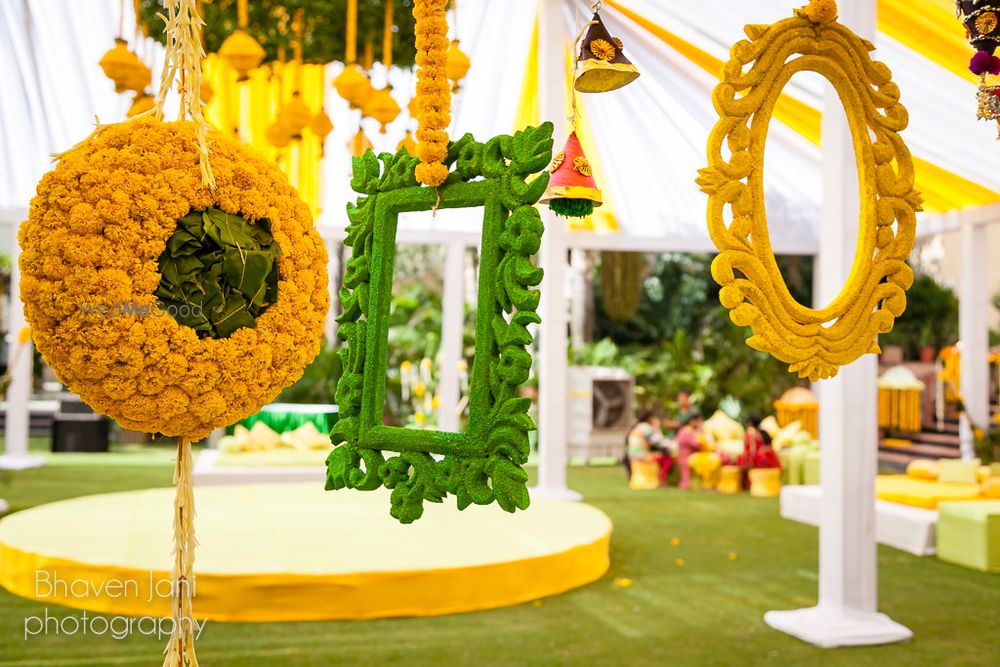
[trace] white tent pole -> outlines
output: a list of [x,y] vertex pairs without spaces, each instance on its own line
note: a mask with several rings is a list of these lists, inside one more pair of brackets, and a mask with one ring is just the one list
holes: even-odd
[[985,226],[968,221],[961,224],[961,258],[960,309],[961,371],[960,388],[965,407],[960,423],[960,441],[961,455],[964,460],[971,460],[975,455],[975,450],[972,422],[985,429],[989,420],[988,359],[988,314],[987,277],[986,273],[988,258]]
[[[818,384],[822,409],[820,426],[822,503],[819,540],[819,602],[815,608],[766,613],[765,621],[773,627],[821,647],[878,644],[908,639],[913,633],[877,611],[874,478],[877,470],[877,358],[868,355],[841,370],[837,377]],[[831,85],[827,87],[823,109],[836,111],[823,114],[822,137],[824,190],[820,249],[822,253],[819,302],[831,302],[841,290],[850,271],[857,245],[858,193],[857,171],[850,130],[842,111],[836,110],[841,103]],[[839,20],[862,36],[874,40],[876,20],[876,0],[840,0]]]
[[438,387],[439,405],[437,418],[439,431],[454,432],[458,430],[459,421],[456,411],[460,398],[458,366],[462,354],[464,314],[465,245],[462,241],[452,240],[447,243],[447,251],[444,270],[444,287],[442,301],[442,314],[440,382]]
[[[567,453],[567,413],[566,398],[568,326],[567,301],[565,289],[567,246],[565,223],[543,206],[542,215],[545,226],[540,254],[544,274],[541,291],[538,368],[539,458],[537,485],[531,491],[536,495],[553,498],[580,499],[580,495],[568,489],[566,481]],[[561,14],[562,0],[539,0],[539,106],[541,119],[554,122],[554,140],[559,151],[567,133],[565,119],[566,113],[565,31]]]
[[42,458],[28,455],[29,416],[29,402],[31,391],[33,359],[33,344],[29,341],[18,354],[20,345],[18,341],[19,332],[27,325],[19,295],[19,281],[17,225],[13,223],[8,231],[13,235],[12,253],[13,257],[9,290],[10,307],[8,311],[7,354],[7,371],[11,376],[11,382],[6,392],[5,415],[5,452],[0,458],[0,469],[19,470],[42,465]]

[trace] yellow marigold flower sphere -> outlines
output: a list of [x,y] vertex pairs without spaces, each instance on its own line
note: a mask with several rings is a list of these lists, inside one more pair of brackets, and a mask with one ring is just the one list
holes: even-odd
[[[19,227],[21,296],[36,346],[60,380],[94,409],[109,416],[127,429],[197,439],[258,411],[296,380],[318,352],[329,302],[325,244],[315,230],[307,207],[276,166],[236,141],[213,131],[210,160],[218,188],[212,193],[202,185],[196,137],[192,123],[167,123],[144,118],[106,127],[87,142],[63,156],[57,166],[40,180],[27,220]],[[277,301],[258,316],[254,328],[240,328],[225,339],[204,338],[160,310],[161,316],[103,315],[95,308],[152,307],[160,280],[158,260],[183,215],[213,207],[252,221],[267,218],[280,249]]]

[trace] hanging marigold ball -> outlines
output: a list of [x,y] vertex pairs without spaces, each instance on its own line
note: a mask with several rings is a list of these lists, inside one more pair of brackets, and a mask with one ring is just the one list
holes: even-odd
[[410,130],[407,130],[404,137],[397,145],[397,151],[404,147],[411,156],[416,156],[417,144]]
[[800,10],[801,14],[814,23],[828,23],[837,19],[837,6],[835,0],[810,0],[809,4]]
[[238,81],[247,81],[249,71],[258,67],[265,57],[265,51],[252,36],[241,30],[236,30],[225,40],[219,50],[220,57],[238,73]]
[[303,102],[299,93],[295,92],[290,100],[279,110],[277,122],[288,129],[294,138],[300,138],[303,130],[309,122],[312,114],[308,106]]
[[364,115],[372,118],[380,123],[380,132],[384,134],[386,131],[386,126],[397,118],[401,112],[401,108],[392,96],[388,87],[381,90],[375,91],[363,108]]
[[130,118],[150,110],[154,107],[155,103],[154,98],[150,95],[143,93],[137,93],[132,104],[126,114],[127,117]]
[[418,112],[418,108],[419,102],[417,97],[413,96],[410,100],[407,107],[410,117],[416,119]]
[[447,53],[447,58],[445,68],[445,72],[448,79],[452,81],[452,90],[457,91],[459,87],[459,83],[466,75],[471,65],[469,57],[460,49],[458,40],[452,40]]
[[129,72],[123,82],[126,89],[140,93],[146,89],[151,83],[152,79],[152,70],[136,57],[136,64]]
[[358,131],[347,144],[347,146],[349,151],[353,157],[360,157],[367,151],[373,149],[373,145],[360,127]]
[[128,50],[126,40],[116,39],[114,47],[106,52],[99,61],[99,65],[107,77],[111,79],[116,85],[116,92],[122,93],[130,87],[125,83],[134,78],[134,69],[145,67],[134,53]]

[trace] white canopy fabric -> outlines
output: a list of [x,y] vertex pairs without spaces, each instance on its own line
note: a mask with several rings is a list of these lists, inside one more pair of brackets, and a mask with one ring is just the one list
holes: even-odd
[[[637,81],[618,91],[579,97],[592,136],[584,148],[601,169],[601,187],[619,231],[603,237],[610,246],[627,236],[637,250],[712,250],[705,225],[705,198],[694,183],[698,167],[704,166],[706,137],[716,120],[710,94],[718,78],[649,28],[661,26],[686,44],[724,62],[731,44],[743,38],[743,24],[771,22],[787,16],[801,3],[784,0],[701,0],[697,4],[658,0],[621,0],[607,3],[601,12],[610,30],[624,41],[626,54],[643,73]],[[118,1],[24,0],[0,4],[0,207],[26,206],[41,175],[52,167],[48,155],[67,148],[91,132],[96,115],[104,123],[123,118],[130,100],[115,93],[97,64],[118,31]],[[891,66],[910,114],[910,127],[904,134],[915,156],[980,188],[987,198],[1000,191],[1000,151],[994,140],[995,127],[975,120],[975,86],[972,75],[963,78],[882,33],[876,57]],[[512,130],[526,103],[523,93],[546,95],[529,89],[538,0],[483,0],[462,3],[455,31],[473,64],[454,103],[452,137],[471,132],[479,141]],[[768,143],[765,184],[772,243],[777,252],[816,253],[821,195],[819,146],[775,118]],[[325,105],[336,127],[328,139],[319,225],[328,231],[344,228],[344,204],[356,196],[349,189],[350,157],[344,146],[358,128],[358,117],[330,90]],[[478,217],[469,211],[407,215],[400,226],[440,234],[477,232]],[[562,0],[566,51],[590,16],[590,1]],[[819,76],[795,75],[786,92],[817,110],[822,107],[822,80]],[[371,120],[363,124],[377,151],[393,151],[405,130],[415,125],[404,113],[383,136]],[[394,94],[404,110],[413,89],[413,72],[393,69]],[[160,48],[143,39],[138,47],[158,77]],[[373,74],[376,85],[386,78],[378,66]],[[330,65],[327,76],[331,81],[341,66]],[[938,6],[947,0],[918,0],[923,4]],[[123,24],[133,25],[129,6]],[[539,67],[559,67],[563,64],[535,63]]]

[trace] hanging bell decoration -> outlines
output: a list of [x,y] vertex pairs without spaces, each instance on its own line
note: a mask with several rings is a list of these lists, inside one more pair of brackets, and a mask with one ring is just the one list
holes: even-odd
[[368,78],[358,64],[348,64],[332,83],[338,94],[350,104],[352,108],[360,108],[370,94],[372,86]]
[[575,132],[568,138],[563,150],[555,155],[549,169],[551,175],[549,184],[539,203],[547,203],[552,211],[558,215],[569,218],[582,218],[590,215],[595,207],[602,205],[602,196],[593,177],[591,165],[585,155]]
[[452,88],[453,92],[457,92],[459,88],[459,83],[466,75],[471,65],[470,59],[459,47],[459,40],[452,40],[446,56],[445,73],[448,79],[452,81]]
[[265,139],[273,146],[277,148],[283,148],[289,145],[292,141],[293,137],[291,131],[285,126],[279,122],[275,122],[269,126],[265,133]]
[[143,92],[139,92],[135,96],[132,104],[126,114],[127,117],[130,118],[150,110],[155,106],[155,101],[153,97]]
[[115,83],[116,92],[120,93],[130,89],[128,83],[135,81],[136,71],[145,67],[134,53],[128,50],[127,42],[120,38],[116,38],[114,47],[106,52],[99,61],[99,65],[107,77]]
[[353,157],[359,157],[365,154],[366,151],[373,149],[373,144],[366,136],[361,128],[359,127],[358,131],[347,144],[347,148]]
[[238,73],[237,82],[247,81],[249,71],[259,66],[265,57],[265,52],[255,39],[241,29],[237,29],[226,38],[219,50],[220,57]]
[[317,136],[322,144],[333,129],[333,123],[325,111],[321,110],[310,117],[308,124],[308,128]]
[[152,78],[152,73],[149,67],[145,65],[142,61],[136,58],[136,65],[132,67],[123,82],[126,88],[140,94],[150,85]]
[[282,106],[278,113],[277,119],[277,123],[285,127],[290,133],[294,139],[301,139],[303,130],[309,122],[312,115],[310,109],[302,100],[298,91],[295,91],[290,100]]
[[977,117],[982,120],[996,120],[1000,129],[1000,85],[989,82],[987,76],[1000,76],[1000,57],[994,54],[1000,41],[1000,5],[996,6],[982,0],[956,0],[956,16],[962,20],[965,27],[967,39],[976,50],[970,62],[969,68],[972,73],[980,77],[980,84],[977,97],[978,101]]
[[397,150],[404,149],[412,156],[416,156],[417,147],[417,143],[411,131],[407,130],[404,137],[397,145]]
[[576,67],[574,85],[577,91],[585,93],[595,93],[611,91],[622,87],[635,80],[639,75],[637,68],[624,56],[622,42],[617,38],[612,37],[602,20],[596,11],[581,45]]
[[402,110],[391,94],[391,88],[387,87],[373,93],[363,107],[363,114],[368,117],[372,118],[380,123],[380,133],[385,134],[387,125],[395,120],[399,115]]

